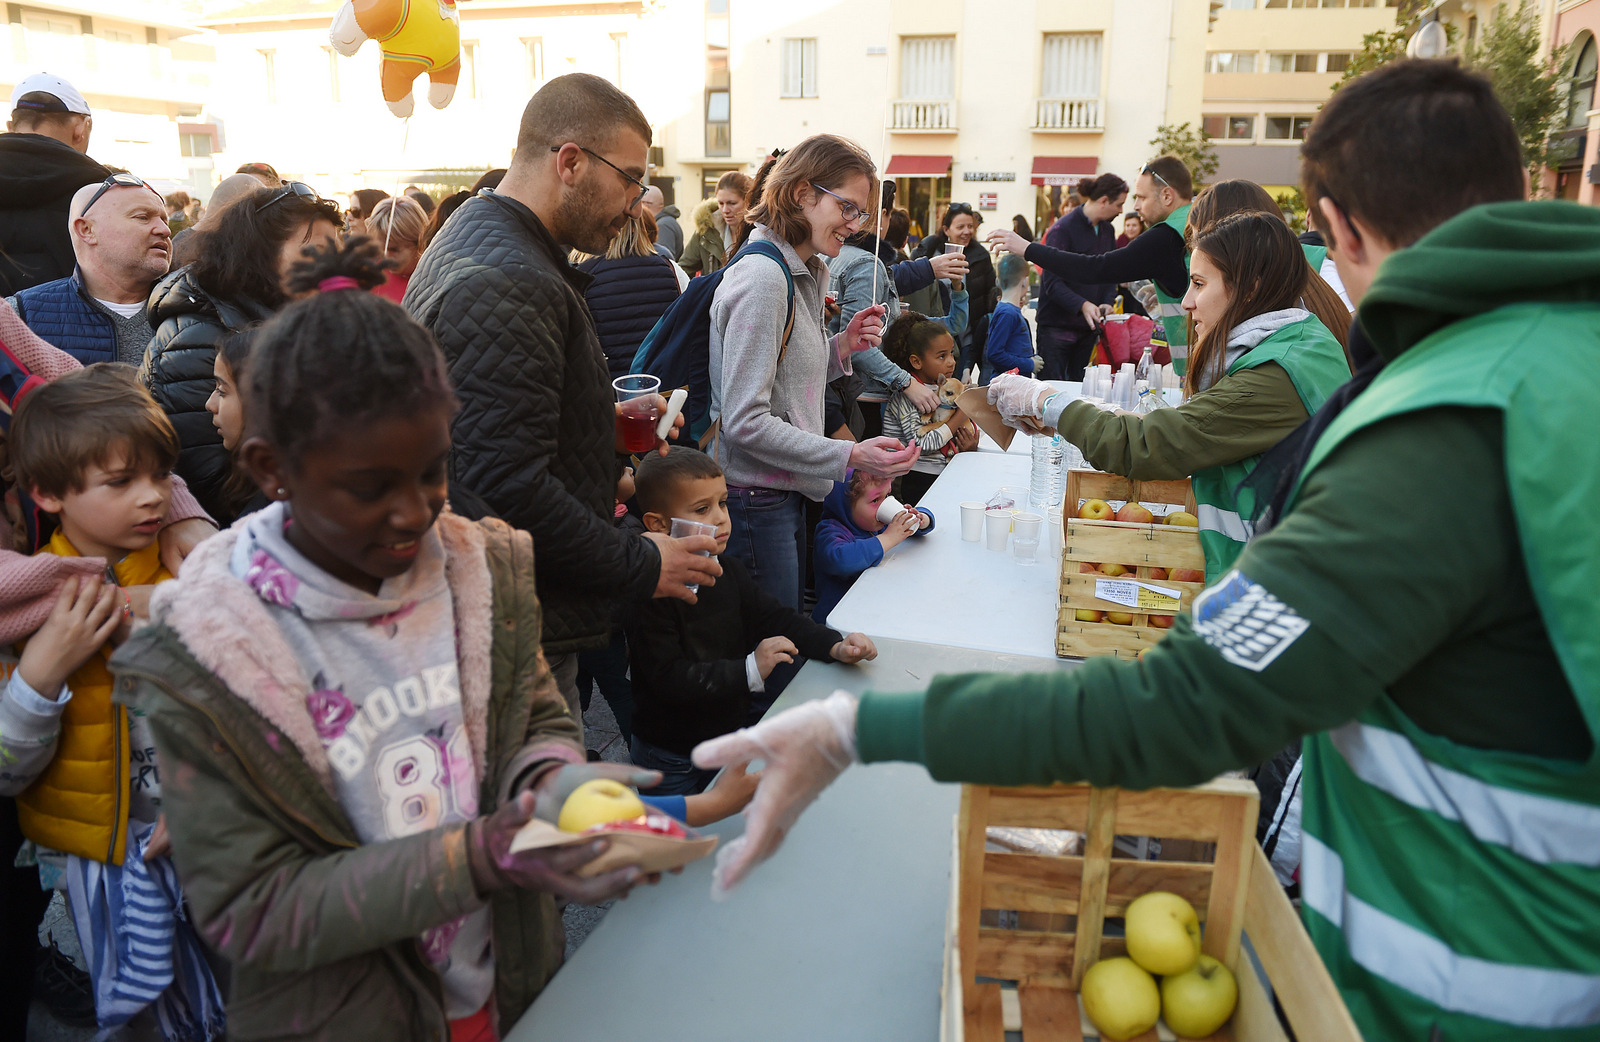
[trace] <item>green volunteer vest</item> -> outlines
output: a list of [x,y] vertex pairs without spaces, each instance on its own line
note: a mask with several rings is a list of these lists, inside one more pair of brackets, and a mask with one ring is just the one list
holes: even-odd
[[[1460,746],[1423,731],[1385,697],[1352,723],[1305,740],[1302,893],[1306,928],[1368,1039],[1427,1039],[1435,1028],[1449,1042],[1600,1038],[1600,748],[1583,764]],[[1395,415],[1450,404],[1503,412],[1508,482],[1529,579],[1551,640],[1592,734],[1600,737],[1600,640],[1596,602],[1600,586],[1600,446],[1591,412],[1600,395],[1600,307],[1590,304],[1526,304],[1455,323],[1423,340],[1388,366],[1321,436],[1307,465],[1309,473],[1351,433]]]
[[1313,271],[1320,273],[1320,268],[1328,252],[1326,247],[1310,245],[1301,243],[1301,248],[1308,263]]
[[[1181,306],[1182,295],[1186,287],[1180,289],[1180,295],[1175,298],[1168,295],[1157,282],[1151,281],[1159,304],[1157,316],[1162,324],[1168,342],[1175,371],[1180,377],[1185,372],[1187,356],[1187,318]],[[1174,228],[1181,238],[1185,236],[1188,217],[1192,204],[1186,203],[1168,216],[1162,223]],[[1188,253],[1186,249],[1185,254],[1186,269],[1188,264]]]
[[[1192,476],[1192,485],[1199,511],[1200,535],[1205,556],[1207,582],[1215,581],[1229,570],[1253,533],[1254,522],[1263,503],[1257,503],[1254,490],[1240,487],[1254,470],[1261,456],[1256,455],[1199,471]],[[1333,392],[1350,377],[1349,368],[1340,345],[1314,315],[1278,329],[1228,367],[1229,374],[1274,361],[1286,370],[1308,414],[1316,412]]]

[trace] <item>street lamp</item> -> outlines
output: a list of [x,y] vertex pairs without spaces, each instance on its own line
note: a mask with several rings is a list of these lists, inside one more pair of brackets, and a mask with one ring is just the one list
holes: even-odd
[[1435,7],[1428,15],[1426,20],[1408,42],[1406,50],[1407,57],[1426,59],[1434,59],[1444,56],[1448,49],[1448,38],[1443,26],[1438,21],[1439,7]]

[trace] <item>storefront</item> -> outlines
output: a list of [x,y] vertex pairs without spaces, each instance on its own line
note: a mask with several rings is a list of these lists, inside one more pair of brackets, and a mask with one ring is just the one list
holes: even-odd
[[913,241],[938,228],[940,216],[951,200],[952,187],[950,174],[952,157],[948,155],[898,155],[892,155],[885,171],[885,176],[894,179],[896,184],[896,207],[907,210],[912,217],[911,236]]
[[1037,238],[1042,240],[1051,225],[1070,207],[1066,205],[1073,186],[1083,179],[1094,176],[1098,168],[1098,156],[1034,156],[1031,181],[1036,188],[1035,208],[1033,227]]

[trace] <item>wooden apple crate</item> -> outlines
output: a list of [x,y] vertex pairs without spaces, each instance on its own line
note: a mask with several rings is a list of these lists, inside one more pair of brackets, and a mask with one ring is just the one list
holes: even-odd
[[[1152,568],[1204,570],[1205,562],[1197,528],[1078,519],[1080,500],[1099,499],[1114,502],[1160,503],[1198,513],[1189,480],[1138,481],[1097,471],[1070,469],[1063,499],[1064,548],[1061,557],[1056,649],[1058,657],[1087,657],[1105,655],[1130,658],[1161,640],[1168,630],[1149,624],[1149,615],[1097,597],[1095,591],[1096,575],[1079,572],[1082,563],[1135,565],[1135,572],[1127,576],[1181,590],[1181,610],[1188,609],[1205,584],[1150,579]],[[1074,614],[1081,609],[1133,613],[1132,625],[1078,621]]]
[[[1253,782],[1223,778],[1195,788],[1138,792],[1077,784],[1037,788],[964,787],[956,828],[952,896],[946,943],[940,1042],[1003,1042],[1005,1031],[1021,1031],[1022,1042],[1078,1042],[1095,1036],[1075,994],[1087,969],[1100,959],[1126,954],[1123,939],[1102,934],[1106,918],[1122,917],[1133,898],[1156,889],[1181,894],[1194,905],[1203,925],[1203,950],[1231,968],[1238,982],[1239,998],[1232,1020],[1210,1038],[1215,1042],[1287,1042],[1288,1038],[1273,1010],[1274,993],[1298,1042],[1361,1042],[1361,1037],[1255,838],[1259,798]],[[984,850],[988,826],[1070,829],[1084,833],[1083,855],[1058,857]],[[1129,861],[1113,855],[1113,838],[1120,833],[1216,844],[1213,861]],[[982,924],[985,911],[1018,912],[1018,929]],[[1272,988],[1268,991],[1240,942],[1247,935]],[[1162,1037],[1152,1028],[1134,1042],[1153,1042]]]

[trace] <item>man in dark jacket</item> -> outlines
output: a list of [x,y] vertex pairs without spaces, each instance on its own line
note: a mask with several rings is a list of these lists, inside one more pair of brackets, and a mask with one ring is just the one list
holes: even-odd
[[500,517],[535,537],[538,594],[544,606],[543,647],[569,705],[578,716],[577,652],[609,643],[613,601],[672,595],[695,601],[686,583],[709,583],[722,571],[712,558],[714,539],[626,535],[611,523],[620,468],[615,431],[616,409],[608,371],[583,294],[591,279],[567,263],[569,248],[600,255],[639,208],[650,138],[650,126],[630,97],[597,76],[572,74],[553,79],[534,96],[523,114],[515,158],[499,188],[465,201],[433,241],[410,281],[403,305],[434,334],[445,353],[462,406],[455,422],[452,480],[481,496]]
[[[1092,304],[1098,315],[1100,305],[1110,305],[1115,297],[1116,283],[1072,283],[1046,270],[1041,278],[1038,311],[1038,352],[1044,359],[1043,379],[1081,381],[1092,349],[1096,319],[1092,322],[1084,307]],[[1115,248],[1115,233],[1108,219],[1093,222],[1085,211],[1085,204],[1071,210],[1052,225],[1044,237],[1045,244],[1051,248],[1077,254],[1096,255],[1107,253]]]
[[86,364],[113,361],[139,366],[154,333],[146,309],[153,285],[167,273],[172,245],[164,200],[149,185],[138,183],[83,186],[72,200],[70,231],[77,267],[70,276],[24,290],[9,300],[15,310],[36,334]]
[[0,295],[9,296],[21,290],[70,275],[75,263],[68,233],[69,205],[74,193],[82,186],[104,180],[111,172],[85,155],[92,125],[89,109],[81,94],[66,81],[46,73],[25,77],[13,90],[8,134],[0,135]]
[[678,219],[681,214],[676,205],[664,205],[664,196],[660,188],[653,185],[647,189],[641,204],[655,218],[657,225],[657,245],[675,262],[682,254],[684,246],[684,235]]

